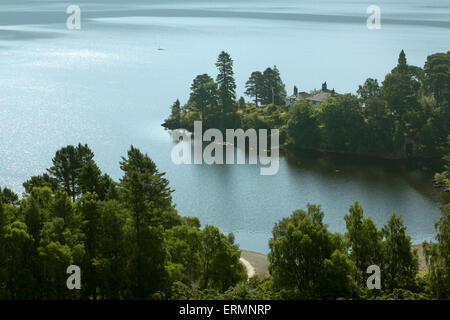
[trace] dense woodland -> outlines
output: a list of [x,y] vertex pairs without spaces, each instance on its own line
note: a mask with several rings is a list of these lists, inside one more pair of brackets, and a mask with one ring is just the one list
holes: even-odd
[[[180,217],[172,202],[170,184],[158,170],[152,160],[133,146],[119,164],[124,173],[119,182],[114,182],[107,174],[102,174],[93,159],[94,154],[87,145],[66,146],[58,151],[53,159],[53,166],[43,175],[33,177],[24,183],[25,193],[21,200],[8,189],[3,189],[0,198],[0,299],[120,299],[169,298],[174,295],[172,285],[177,282],[191,284],[200,289],[214,289],[222,291],[247,278],[245,269],[239,262],[240,255],[232,234],[225,236],[214,226],[201,227],[198,218]],[[80,266],[82,273],[82,289],[70,291],[66,286],[66,268],[73,264]]]
[[[347,94],[329,98],[318,107],[305,100],[294,102],[289,109],[285,107],[286,90],[277,67],[268,68],[263,72],[256,71],[251,74],[246,84],[245,94],[252,99],[252,103],[247,103],[242,97],[237,100],[232,58],[225,52],[220,53],[216,63],[218,74],[215,81],[208,74],[201,74],[193,80],[188,101],[183,106],[178,99],[172,106],[170,116],[163,125],[170,129],[182,128],[192,130],[194,120],[202,120],[204,130],[211,128],[226,128],[261,129],[279,128],[281,142],[287,147],[298,150],[319,150],[333,152],[373,155],[385,158],[403,158],[408,157],[439,158],[447,152],[446,140],[450,133],[450,52],[433,54],[427,57],[423,68],[407,64],[406,54],[401,50],[397,64],[379,85],[376,79],[368,79],[357,90],[357,95]],[[411,151],[406,150],[406,144],[411,145]]]
[[[31,178],[23,184],[25,191],[22,198],[7,188],[0,189],[0,299],[339,299],[450,299],[450,203],[441,207],[442,216],[436,224],[437,235],[434,243],[423,243],[429,272],[418,272],[418,260],[400,215],[393,213],[380,231],[370,218],[364,218],[363,209],[357,201],[350,207],[345,219],[347,230],[344,235],[330,232],[323,222],[324,214],[319,205],[308,204],[306,210],[298,210],[275,224],[269,244],[270,278],[258,274],[248,280],[243,265],[239,263],[240,252],[232,234],[224,235],[214,226],[201,227],[198,219],[179,215],[172,201],[169,183],[150,158],[132,146],[120,163],[124,176],[117,182],[101,172],[88,145],[66,146],[57,151],[47,172]],[[81,266],[81,290],[68,290],[66,286],[66,268],[73,264]],[[381,266],[381,290],[369,290],[366,285],[368,265]]]

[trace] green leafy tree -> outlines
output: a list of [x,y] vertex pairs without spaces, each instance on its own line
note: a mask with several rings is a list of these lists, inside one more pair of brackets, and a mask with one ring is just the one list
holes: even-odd
[[444,167],[444,171],[440,173],[436,173],[434,177],[434,180],[437,185],[443,187],[448,190],[450,190],[450,134],[447,138],[447,154],[441,159],[445,162]]
[[[411,69],[407,63],[404,51],[402,50],[399,56],[398,65],[392,70],[390,74],[387,74],[382,84],[381,94],[387,101],[391,111],[396,118],[407,131],[411,131],[419,127],[418,119],[420,107],[418,101],[421,85],[419,79],[413,75],[413,72],[409,72]],[[414,132],[405,132],[413,136]]]
[[349,209],[349,214],[345,215],[344,218],[347,230],[345,237],[349,252],[349,256],[354,262],[358,271],[357,276],[357,282],[364,286],[366,279],[366,270],[371,265],[376,265],[380,266],[382,261],[382,249],[381,234],[377,229],[373,221],[369,218],[364,218],[362,206],[356,201]]
[[68,196],[66,192],[62,191],[58,191],[54,196],[52,203],[51,212],[52,212],[52,216],[61,218],[64,223],[64,228],[68,228],[72,225],[74,218],[74,207],[69,196]]
[[399,73],[391,73],[386,76],[383,82],[382,93],[388,104],[393,114],[397,119],[406,123],[410,120],[408,116],[413,110],[417,110],[418,106],[418,98],[420,83],[409,76],[410,75]]
[[53,200],[52,195],[52,191],[46,187],[41,188],[34,188],[28,198],[22,200],[21,205],[21,210],[24,217],[27,228],[27,232],[31,235],[37,244],[39,244],[41,236],[41,231],[43,227],[44,222],[48,220],[50,215],[50,211],[52,204]]
[[39,262],[42,272],[42,298],[56,300],[63,299],[69,297],[70,292],[67,290],[66,281],[67,277],[66,270],[72,263],[72,256],[70,248],[66,245],[63,245],[58,242],[52,242],[47,245],[38,248],[39,258]]
[[428,56],[424,68],[424,78],[423,82],[425,91],[433,97],[436,102],[436,106],[432,110],[429,121],[427,122],[428,130],[430,133],[428,139],[425,143],[425,146],[431,145],[435,145],[438,150],[445,148],[446,139],[450,134],[450,126],[447,124],[450,123],[450,51],[446,53],[438,53]]
[[121,293],[127,285],[128,278],[126,272],[127,259],[129,255],[126,251],[125,234],[124,226],[126,225],[127,213],[117,200],[110,200],[100,202],[97,208],[99,215],[99,223],[98,232],[99,232],[97,248],[97,255],[93,260],[93,265],[95,269],[95,273],[99,275],[97,282],[99,295],[103,299],[121,299]]
[[18,203],[18,195],[16,194],[11,190],[7,188],[3,188],[3,191],[0,187],[0,202],[2,202],[6,204],[10,204],[17,205]]
[[377,96],[372,96],[366,99],[364,110],[367,134],[366,135],[368,150],[378,153],[390,153],[394,151],[394,136],[395,122],[388,105],[385,100]]
[[0,199],[0,238],[1,240],[4,234],[4,229],[6,226],[8,222],[5,211],[3,202]]
[[376,79],[368,78],[362,86],[360,85],[357,91],[358,95],[363,103],[366,103],[367,100],[372,97],[379,97],[381,93],[381,89]]
[[321,133],[319,128],[318,111],[316,107],[304,100],[292,104],[289,110],[289,119],[287,122],[286,130],[288,135],[291,139],[295,147],[299,149],[315,149],[319,147],[321,140]]
[[406,233],[406,228],[403,224],[402,218],[394,212],[387,223],[383,228],[382,231],[384,239],[383,244],[383,258],[382,281],[385,283],[383,287],[392,293],[395,288],[403,288],[407,289],[413,287],[418,270],[418,260],[417,253],[411,250],[411,242],[410,238]]
[[97,299],[97,294],[98,280],[100,276],[94,265],[95,259],[97,259],[99,254],[100,228],[100,220],[99,203],[96,194],[86,193],[78,200],[78,210],[81,214],[83,221],[82,231],[85,237],[85,251],[86,253],[81,267],[87,272],[84,277],[86,280],[86,284],[84,289],[84,293],[95,300]]
[[[285,218],[276,224],[273,230],[273,237],[269,241],[270,252],[268,256],[270,264],[269,268],[275,288],[288,291],[290,297],[305,298],[318,298],[325,294],[327,298],[334,298],[353,293],[354,283],[352,271],[356,269],[354,265],[349,259],[342,258],[342,240],[339,236],[329,232],[323,222],[324,213],[320,210],[320,206],[308,204],[308,211],[300,210],[294,211],[290,218]],[[334,289],[326,293],[326,287],[330,287]],[[334,277],[336,282],[331,281]]]
[[329,98],[321,104],[321,112],[320,116],[322,125],[321,129],[325,144],[328,149],[351,152],[358,151],[362,151],[364,147],[364,136],[365,124],[362,109],[356,96],[349,94],[341,96]]
[[432,296],[438,299],[450,299],[450,204],[448,204],[441,206],[442,216],[435,225],[437,233],[436,237],[437,243],[424,243],[424,250],[429,271],[429,280]]
[[171,281],[181,281],[187,285],[199,282],[201,275],[201,246],[202,234],[200,230],[200,221],[196,218],[184,218],[182,224],[175,226],[167,231],[167,246],[170,257],[170,261],[172,268]]
[[353,298],[358,296],[359,292],[357,285],[352,276],[357,273],[355,265],[343,251],[339,250],[335,250],[331,255],[331,257],[323,260],[322,267],[322,273],[323,275],[318,285],[319,293],[320,298],[326,299],[347,298]]
[[[7,299],[7,294],[5,288],[5,284],[7,280],[7,266],[5,262],[5,254],[4,250],[0,250],[0,299]],[[5,240],[6,228],[9,224],[9,220],[6,215],[4,205],[0,199],[0,248],[5,248]]]
[[239,261],[240,254],[237,245],[234,244],[234,236],[225,237],[216,227],[207,225],[201,232],[201,247],[202,277],[201,282],[203,288],[215,288],[220,291],[223,291],[235,284],[246,279],[246,272],[243,266]]
[[37,267],[37,256],[35,242],[32,236],[27,233],[27,228],[25,224],[19,221],[15,221],[5,229],[5,235],[2,244],[3,262],[6,267],[4,270],[5,283],[3,284],[8,298],[13,300],[36,299],[41,297],[41,293],[38,286]]
[[424,83],[425,87],[433,96],[439,104],[445,105],[447,109],[449,109],[450,97],[450,50],[446,53],[439,53],[433,54],[428,56],[424,66]]

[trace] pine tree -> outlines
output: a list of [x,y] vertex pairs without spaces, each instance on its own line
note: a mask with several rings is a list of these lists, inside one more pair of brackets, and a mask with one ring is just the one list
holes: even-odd
[[260,100],[262,95],[264,83],[264,79],[262,73],[258,71],[252,72],[252,73],[250,77],[246,83],[246,89],[245,94],[250,97],[254,99],[256,108],[257,106],[258,108],[258,103]]
[[195,111],[200,112],[201,118],[204,123],[208,115],[214,114],[218,103],[218,93],[217,84],[210,76],[206,74],[202,74],[197,76],[193,81],[191,86],[191,90],[190,97],[188,103],[190,109]]
[[284,105],[286,97],[286,93],[285,86],[281,79],[280,73],[277,67],[275,66],[272,68],[267,68],[263,73],[263,81],[262,100],[263,104],[269,104]]
[[173,120],[175,126],[178,128],[180,127],[181,111],[181,107],[179,99],[177,99],[173,104],[171,108],[171,117],[170,115],[171,120]]
[[233,66],[233,61],[230,55],[226,52],[222,51],[219,55],[216,62],[216,66],[219,72],[216,80],[218,84],[219,98],[220,105],[225,113],[233,111],[233,104],[235,100],[236,96],[235,89],[236,91],[236,85],[234,77]]
[[71,196],[74,202],[76,198],[81,192],[79,184],[79,179],[78,175],[84,164],[93,159],[94,154],[87,145],[83,145],[79,144],[77,147],[70,145],[57,151],[54,158],[52,159],[53,165],[48,171],[57,181],[60,186]]
[[132,260],[129,266],[129,271],[133,283],[132,296],[142,298],[148,298],[150,294],[164,289],[167,277],[167,271],[165,267],[167,258],[164,240],[164,230],[176,224],[176,212],[172,204],[171,191],[163,173],[159,173],[155,164],[147,155],[142,154],[140,150],[132,146],[128,152],[128,158],[122,158],[121,168],[124,172],[121,183],[122,196],[128,208],[131,212],[133,224],[133,231],[130,236],[132,245]]
[[399,53],[398,63],[397,67],[399,72],[402,73],[403,73],[407,72],[408,68],[406,56],[404,50],[401,50],[400,55]]

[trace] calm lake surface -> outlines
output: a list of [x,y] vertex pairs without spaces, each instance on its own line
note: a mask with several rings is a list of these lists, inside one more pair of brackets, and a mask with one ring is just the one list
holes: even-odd
[[[241,248],[263,252],[269,251],[267,243],[274,223],[297,209],[304,208],[308,202],[321,204],[325,212],[325,220],[332,231],[345,232],[344,216],[355,199],[361,202],[367,215],[381,228],[393,210],[402,214],[414,243],[434,238],[434,222],[439,216],[438,204],[443,201],[443,195],[433,189],[430,179],[431,173],[400,166],[338,158],[303,156],[295,159],[281,157],[278,175],[261,177],[258,166],[240,165],[231,166],[173,165],[170,156],[173,145],[169,133],[159,126],[168,115],[170,106],[177,97],[185,104],[192,79],[201,72],[216,76],[215,59],[222,49],[232,54],[239,96],[244,90],[244,84],[251,72],[277,64],[289,94],[294,84],[306,91],[319,87],[324,80],[338,92],[354,92],[367,77],[382,79],[395,66],[400,49],[405,49],[409,63],[422,66],[428,54],[450,50],[450,4],[447,0],[379,1],[354,0],[344,1],[172,1],[168,4],[162,1],[73,1],[82,8],[82,30],[66,30],[66,4],[59,1],[22,1],[2,0],[0,4],[0,185],[22,192],[21,183],[32,175],[40,174],[49,166],[56,149],[69,144],[88,143],[95,153],[98,165],[115,179],[120,178],[119,161],[131,144],[146,152],[166,174],[174,191],[174,200],[181,215],[200,217],[202,224],[214,224],[224,232],[233,232]],[[366,9],[371,3],[381,6],[382,30],[368,30]]]

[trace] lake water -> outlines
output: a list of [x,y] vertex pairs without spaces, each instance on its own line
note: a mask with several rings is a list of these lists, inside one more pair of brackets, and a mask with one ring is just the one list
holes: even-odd
[[[423,1],[359,0],[337,1],[169,1],[74,1],[82,10],[82,30],[66,30],[66,4],[56,1],[22,1],[2,0],[0,4],[0,185],[22,192],[21,183],[32,175],[40,174],[48,167],[56,150],[68,144],[88,143],[95,153],[99,167],[117,180],[121,175],[118,162],[132,144],[148,154],[167,175],[175,192],[174,199],[180,214],[200,217],[202,224],[215,224],[224,232],[233,232],[242,248],[264,252],[274,223],[309,202],[321,204],[325,212],[325,220],[332,231],[345,231],[343,217],[354,200],[360,200],[367,214],[381,227],[393,211],[401,213],[414,242],[433,239],[434,222],[439,216],[438,204],[443,196],[432,188],[429,173],[386,165],[300,155],[302,166],[297,165],[298,159],[281,158],[279,173],[273,176],[260,176],[258,166],[224,166],[174,165],[169,158],[173,144],[168,133],[160,125],[169,113],[169,107],[176,98],[186,102],[191,81],[197,74],[208,73],[215,77],[215,59],[222,49],[232,54],[239,96],[251,72],[277,65],[290,93],[294,84],[306,91],[319,87],[324,80],[338,92],[354,92],[368,76],[381,80],[395,66],[400,49],[404,49],[410,64],[423,65],[428,54],[450,50],[450,4],[446,0]],[[368,30],[366,9],[371,3],[381,7],[382,30]]]

